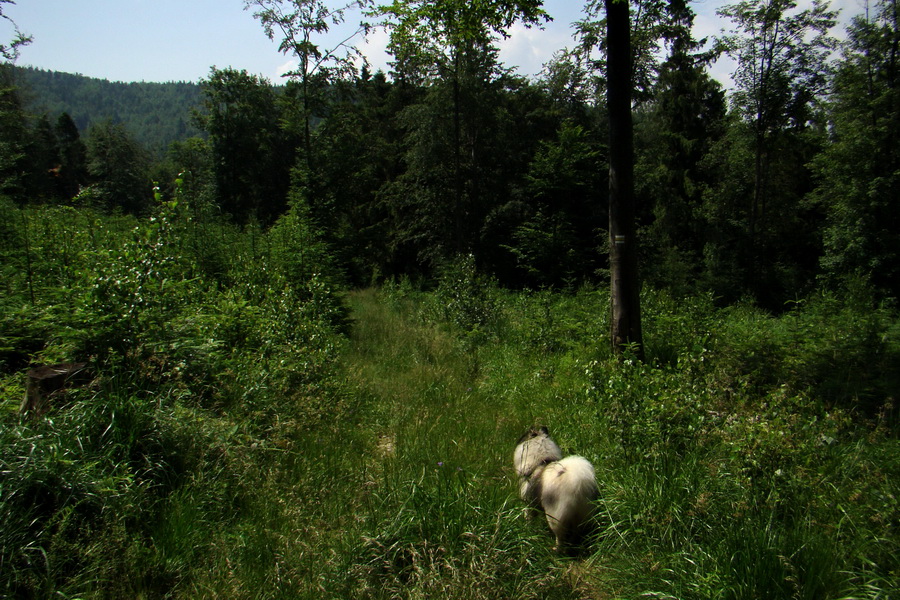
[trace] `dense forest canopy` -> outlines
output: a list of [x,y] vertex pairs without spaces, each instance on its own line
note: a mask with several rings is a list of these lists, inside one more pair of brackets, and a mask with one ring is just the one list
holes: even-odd
[[[201,84],[117,84],[31,69],[5,69],[2,110],[4,147],[2,192],[20,202],[90,202],[139,214],[148,210],[153,180],[166,190],[179,172],[189,172],[192,188],[218,218],[270,226],[290,207],[300,207],[338,256],[350,282],[361,283],[401,275],[428,276],[453,256],[471,253],[483,269],[511,287],[571,286],[607,278],[605,51],[603,2],[590,2],[576,27],[577,47],[556,56],[537,80],[516,77],[499,62],[495,42],[517,18],[536,25],[545,17],[537,3],[510,4],[494,24],[465,3],[434,13],[414,3],[380,7],[371,14],[393,18],[393,72],[374,74],[321,49],[313,37],[322,30],[315,14],[279,12],[282,2],[249,2],[271,37],[284,36],[283,51],[313,58],[282,86],[244,72],[215,68]],[[635,196],[642,278],[683,292],[706,289],[726,302],[748,297],[774,309],[821,286],[863,282],[885,297],[897,297],[898,289],[897,130],[897,6],[892,0],[875,1],[848,28],[840,45],[832,35],[836,15],[820,0],[804,11],[794,1],[737,2],[720,10],[732,23],[731,32],[711,45],[691,37],[694,14],[686,2],[633,1]],[[724,52],[735,59],[734,88],[728,96],[708,72],[710,61]],[[445,32],[420,44],[429,29]]]

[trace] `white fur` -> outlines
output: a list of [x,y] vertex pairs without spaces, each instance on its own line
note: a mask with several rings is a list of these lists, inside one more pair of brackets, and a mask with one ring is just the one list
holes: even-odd
[[543,510],[549,525],[556,538],[558,550],[576,543],[582,538],[593,515],[594,505],[598,492],[594,469],[590,462],[579,456],[562,457],[560,449],[550,437],[545,427],[528,432],[523,436],[514,453],[514,463],[516,471],[520,478],[520,496],[529,504],[533,511]]
[[569,456],[559,461],[548,464],[541,474],[542,486],[541,503],[550,527],[554,534],[559,548],[569,542],[575,542],[580,533],[593,515],[594,507],[593,500],[597,498],[598,490],[594,469],[590,462],[580,456]]
[[517,446],[514,457],[514,462],[517,473],[520,477],[527,478],[534,474],[541,464],[559,460],[563,457],[561,451],[555,442],[542,431],[530,432],[526,435],[536,434]]

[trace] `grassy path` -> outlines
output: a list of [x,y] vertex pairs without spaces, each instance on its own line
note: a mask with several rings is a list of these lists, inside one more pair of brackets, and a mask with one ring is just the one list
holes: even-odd
[[380,296],[374,290],[356,291],[350,297],[355,327],[346,357],[347,374],[366,408],[363,427],[370,438],[366,498],[368,517],[362,528],[361,573],[365,573],[365,593],[374,597],[481,598],[584,598],[586,584],[572,567],[551,553],[552,542],[542,523],[524,521],[511,472],[512,448],[519,435],[554,398],[561,383],[536,370],[513,345],[494,343],[480,346],[477,356],[445,331],[423,320],[414,301]]
[[[191,570],[195,578],[185,582],[183,597],[380,599],[415,598],[466,600],[606,598],[597,592],[588,563],[563,560],[552,551],[553,541],[545,522],[525,520],[512,473],[512,450],[521,432],[536,422],[553,422],[558,431],[577,419],[568,398],[577,387],[579,369],[536,357],[510,318],[503,318],[507,331],[497,331],[474,347],[427,316],[434,308],[434,295],[363,290],[348,295],[354,327],[339,362],[340,385],[324,419],[279,421],[277,427],[285,433],[263,461],[252,463],[251,487],[239,504],[242,518],[217,532],[207,564]],[[205,541],[188,537],[191,530],[185,524],[186,535],[175,529],[164,536],[174,546],[165,552],[168,560],[191,561]],[[195,514],[167,514],[171,523],[197,521]],[[520,321],[530,323],[532,316],[517,310]],[[194,507],[192,497],[173,505]]]
[[[590,332],[603,330],[601,300],[593,291],[573,295],[505,294],[495,306],[501,315],[474,340],[441,327],[439,295],[365,290],[350,295],[356,326],[345,359],[348,379],[361,401],[370,475],[363,503],[368,515],[346,539],[362,540],[352,552],[358,598],[607,598],[644,596],[693,598],[888,597],[895,588],[896,543],[888,533],[847,535],[873,562],[856,562],[853,547],[835,542],[821,523],[843,523],[847,515],[842,498],[862,499],[856,474],[869,473],[873,504],[859,509],[856,524],[866,523],[864,515],[889,513],[888,503],[896,502],[895,481],[880,472],[895,472],[896,439],[822,448],[820,430],[792,426],[781,410],[801,411],[802,393],[792,400],[771,393],[763,399],[745,397],[746,407],[732,406],[730,421],[712,420],[724,397],[718,391],[736,369],[726,361],[735,344],[743,343],[744,322],[724,313],[717,314],[724,326],[740,327],[736,338],[721,334],[712,366],[688,351],[670,350],[680,368],[627,363],[611,368]],[[511,469],[511,452],[520,432],[537,423],[549,424],[564,453],[581,453],[594,463],[601,489],[601,535],[590,558],[572,561],[555,556],[545,522],[524,520]],[[660,337],[651,346],[660,356],[672,344],[697,338],[692,332],[673,333],[665,327],[696,322],[683,315],[684,307],[650,305]],[[869,519],[873,531],[883,531],[881,516]],[[864,581],[874,593],[851,593]],[[811,456],[826,466],[813,474]],[[847,575],[849,567],[863,575]]]
[[488,401],[484,375],[475,375],[471,356],[465,354],[449,334],[416,319],[412,306],[391,306],[371,290],[354,293],[352,300],[355,328],[347,358],[350,375],[359,391],[373,410],[373,425],[388,439],[386,443],[398,459],[414,459],[425,464],[459,465],[502,476],[500,464],[507,453],[502,441],[516,438],[519,425],[509,398],[496,395]]

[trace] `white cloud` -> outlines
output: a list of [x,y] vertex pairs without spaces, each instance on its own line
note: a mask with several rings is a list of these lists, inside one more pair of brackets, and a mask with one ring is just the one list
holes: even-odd
[[[388,61],[392,58],[387,52],[387,48],[389,41],[389,33],[381,26],[370,31],[365,40],[358,44],[356,46],[368,62],[372,72],[383,71],[387,73],[389,69]],[[358,62],[357,67],[361,66]]]
[[564,47],[569,40],[567,35],[561,35],[560,27],[548,27],[542,30],[535,27],[529,28],[520,23],[516,23],[509,29],[507,38],[499,40],[497,44],[500,54],[499,59],[504,65],[517,71],[522,75],[537,75],[551,58],[554,53]]
[[298,59],[289,59],[284,63],[277,67],[275,76],[274,81],[275,84],[280,84],[283,77],[286,73],[293,71],[297,69],[299,65]]
[[[699,0],[691,3],[696,15],[694,23],[694,35],[696,39],[708,38],[710,45],[715,37],[721,36],[734,26],[731,21],[716,14],[717,10],[733,2],[726,0]],[[840,10],[836,25],[831,33],[839,39],[844,39],[846,35],[846,28],[853,18],[864,10],[864,0],[832,0],[830,4],[830,10]],[[733,89],[732,75],[736,69],[738,63],[728,56],[723,56],[710,66],[710,74],[728,89]],[[791,14],[811,8],[813,4],[812,0],[799,0],[797,7]]]

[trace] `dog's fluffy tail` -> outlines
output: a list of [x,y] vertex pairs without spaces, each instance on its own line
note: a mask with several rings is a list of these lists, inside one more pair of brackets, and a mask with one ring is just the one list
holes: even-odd
[[569,456],[547,466],[542,474],[542,489],[541,502],[549,524],[557,539],[557,543],[560,548],[581,543],[589,528],[598,492],[594,469],[590,462],[580,456]]

